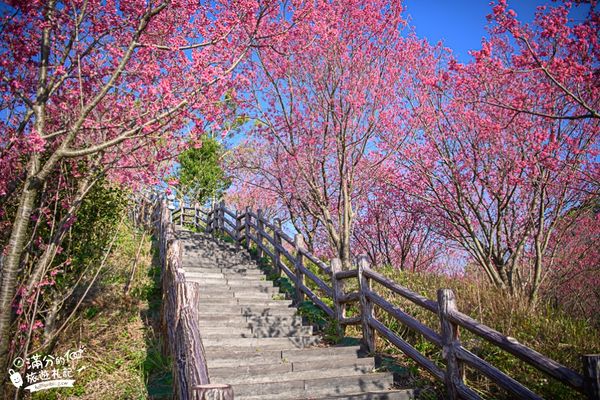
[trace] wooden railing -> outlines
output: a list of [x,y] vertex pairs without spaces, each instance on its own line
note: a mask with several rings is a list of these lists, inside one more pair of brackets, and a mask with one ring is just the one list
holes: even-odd
[[[362,329],[363,341],[370,352],[375,352],[375,334],[381,335],[444,384],[449,398],[480,399],[480,395],[466,384],[464,376],[464,367],[468,366],[482,374],[519,399],[542,399],[539,395],[494,366],[471,352],[460,343],[459,329],[464,329],[506,351],[538,370],[583,394],[589,399],[600,400],[600,355],[582,355],[584,376],[462,313],[457,309],[455,295],[451,289],[438,289],[436,301],[424,297],[394,282],[370,268],[366,255],[358,257],[356,269],[342,271],[340,259],[331,259],[329,265],[307,251],[301,234],[290,236],[282,230],[280,222],[270,222],[259,209],[256,213],[248,208],[243,213],[229,210],[222,201],[207,210],[197,207],[184,207],[172,214],[174,223],[196,225],[209,233],[227,235],[239,246],[243,244],[248,248],[255,243],[259,257],[268,256],[272,261],[276,274],[283,273],[294,284],[296,302],[308,298],[341,326],[360,325]],[[446,368],[439,367],[377,318],[374,313],[374,306],[379,308],[404,325],[422,335],[430,342],[442,350]],[[399,296],[437,315],[440,323],[440,331],[435,331],[387,300],[372,288],[373,281]],[[359,302],[360,316],[346,317],[346,305]],[[344,291],[345,281],[358,278],[358,291],[348,293]],[[307,259],[318,269],[317,273],[310,270],[305,264]],[[324,297],[331,299],[333,307],[326,305]],[[329,277],[330,284],[317,275]],[[308,285],[305,279],[310,279],[314,284]]]
[[186,281],[184,271],[182,267],[182,252],[181,243],[176,237],[172,216],[166,206],[166,202],[162,202],[157,206],[155,214],[156,232],[161,269],[161,281],[163,297],[161,313],[161,328],[163,336],[166,340],[164,352],[171,356],[173,363],[173,380],[174,398],[182,400],[206,400],[217,398],[224,400],[233,400],[233,391],[229,385],[219,384],[211,384],[201,336],[201,330],[199,323],[198,305],[201,291],[198,283]]

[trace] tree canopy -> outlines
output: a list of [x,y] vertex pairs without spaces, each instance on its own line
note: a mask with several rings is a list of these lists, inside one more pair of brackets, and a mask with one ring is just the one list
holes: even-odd
[[201,139],[201,145],[196,147],[191,147],[183,151],[178,157],[179,167],[177,171],[178,182],[177,186],[181,194],[191,201],[203,204],[208,200],[221,198],[223,193],[230,185],[230,180],[227,176],[222,166],[222,161],[224,154],[224,150],[222,144],[214,137],[204,135]]

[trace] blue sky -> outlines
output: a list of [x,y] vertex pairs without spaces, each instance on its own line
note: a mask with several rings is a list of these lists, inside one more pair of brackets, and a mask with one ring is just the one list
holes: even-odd
[[[405,13],[411,17],[410,25],[416,28],[417,34],[421,37],[425,37],[432,43],[436,43],[442,39],[446,46],[452,49],[455,56],[461,61],[465,62],[471,59],[467,51],[474,49],[479,49],[482,37],[487,36],[485,28],[487,23],[486,16],[492,12],[488,0],[404,0]],[[554,5],[561,4],[550,1],[535,0],[508,0],[508,6],[517,12],[517,17],[520,21],[527,22],[533,21],[537,5]],[[580,6],[572,8],[571,15],[574,19],[583,19],[587,13],[589,6]]]

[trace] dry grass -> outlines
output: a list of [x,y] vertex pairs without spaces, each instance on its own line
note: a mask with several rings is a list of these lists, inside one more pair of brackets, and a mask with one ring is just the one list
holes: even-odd
[[[484,283],[438,275],[405,273],[389,268],[380,271],[397,282],[431,299],[435,299],[437,288],[452,288],[456,294],[459,310],[506,335],[575,370],[580,370],[580,354],[600,352],[600,332],[585,321],[578,320],[560,311],[543,304],[533,310],[529,309],[526,302],[521,299],[508,297]],[[468,349],[546,398],[575,399],[584,397],[560,383],[546,376],[507,353],[462,329],[461,341]],[[378,338],[377,349],[393,356],[398,362],[412,370],[415,384],[425,389],[420,397],[424,399],[434,399],[442,396],[443,392],[438,384],[387,341]],[[441,351],[418,334],[399,323],[376,307],[376,316],[422,353],[442,366]],[[439,321],[436,315],[413,304],[378,285],[374,285],[375,290],[408,313],[438,332]],[[485,398],[496,399],[508,399],[512,398],[475,371],[467,370],[467,382]]]
[[[158,319],[158,308],[160,293],[157,289],[157,269],[153,266],[152,245],[149,235],[136,231],[133,227],[123,224],[120,229],[117,245],[107,261],[107,269],[90,298],[85,301],[76,320],[60,339],[54,354],[85,345],[84,357],[77,366],[85,366],[84,370],[77,374],[74,387],[70,389],[63,388],[42,391],[32,397],[36,399],[75,399],[96,400],[166,398],[170,393],[170,362],[160,355],[160,343],[156,327]],[[130,276],[140,241],[142,245],[135,273],[127,295],[124,290]]]

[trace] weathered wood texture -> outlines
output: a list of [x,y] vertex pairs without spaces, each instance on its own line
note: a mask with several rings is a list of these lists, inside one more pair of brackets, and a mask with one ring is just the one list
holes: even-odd
[[344,291],[344,280],[337,280],[335,276],[337,272],[341,272],[342,266],[341,260],[339,258],[335,258],[330,261],[331,275],[331,279],[333,291],[333,297],[334,309],[335,317],[338,323],[338,334],[343,335],[345,332],[345,326],[340,322],[346,320],[346,303],[339,300],[345,296]]
[[258,212],[256,236],[257,238],[257,255],[259,259],[262,258],[263,254],[263,250],[264,246],[263,242],[264,232],[264,228],[262,215],[262,211],[263,210],[259,209]]
[[193,400],[234,400],[234,395],[232,387],[230,385],[220,384],[208,384],[206,385],[199,385],[194,387],[194,395]]
[[296,234],[294,238],[294,244],[296,252],[295,268],[296,280],[296,302],[299,303],[304,301],[304,291],[302,291],[302,287],[305,286],[305,282],[304,278],[305,274],[304,262],[303,257],[303,250],[305,246],[303,236],[300,234]]
[[443,352],[442,352],[446,365],[445,384],[448,396],[452,400],[459,399],[458,387],[464,384],[464,370],[455,352],[455,348],[460,344],[458,326],[448,319],[448,314],[456,310],[456,300],[453,291],[449,289],[439,289],[437,293],[438,301],[438,310],[441,328],[441,336]]
[[585,392],[589,399],[600,399],[600,354],[588,355],[582,355],[583,365],[583,369],[585,380],[584,384]]
[[[260,209],[256,214],[248,207],[243,214],[229,211],[222,201],[206,214],[205,224],[207,232],[219,231],[230,236],[237,243],[244,243],[249,250],[253,242],[257,246],[259,256],[269,256],[273,262],[275,273],[285,274],[295,286],[296,300],[300,301],[307,297],[320,307],[342,327],[350,324],[361,325],[364,342],[369,351],[374,352],[376,343],[375,337],[376,331],[446,385],[449,398],[478,399],[478,394],[467,386],[464,379],[464,365],[471,367],[520,399],[536,399],[541,398],[525,386],[467,350],[460,342],[459,329],[465,329],[517,357],[538,370],[586,395],[589,399],[600,400],[600,355],[583,356],[584,376],[552,360],[458,311],[454,293],[447,289],[439,289],[437,301],[429,299],[402,286],[371,269],[366,256],[358,256],[358,269],[341,271],[341,263],[333,259],[330,267],[306,249],[301,235],[291,236],[283,232],[280,221],[272,222],[267,220]],[[374,307],[386,313],[412,330],[419,333],[435,345],[442,348],[445,362],[445,371],[423,355],[375,317]],[[440,332],[435,331],[387,300],[373,288],[374,284],[437,315],[440,322]],[[345,315],[346,304],[359,301],[361,314],[350,318]],[[358,279],[358,292],[344,293],[344,280]],[[327,283],[307,266],[308,261],[315,265],[332,283]],[[172,218],[166,217],[165,222],[175,221],[185,212],[177,210],[172,213]],[[333,299],[333,310],[323,301],[322,296]],[[308,287],[306,279],[313,281],[319,294]]]
[[456,310],[454,310],[447,315],[449,320],[494,344],[504,350],[512,354],[543,372],[557,379],[578,390],[582,389],[584,385],[582,376],[557,362],[546,357],[532,349],[519,343],[516,339],[505,336],[489,327],[482,324],[468,316]]
[[371,283],[368,277],[365,273],[365,270],[368,269],[368,262],[366,256],[361,256],[358,261],[358,276],[360,291],[360,299],[361,321],[363,337],[363,341],[370,353],[375,352],[375,333],[370,322],[374,319],[373,310],[373,304],[367,294],[371,289]]
[[277,229],[273,229],[273,240],[272,242],[274,251],[274,255],[273,262],[274,272],[277,276],[281,276],[281,270],[280,266],[281,262],[281,254],[283,247],[281,237],[279,233],[281,229],[281,220],[277,219],[275,220],[276,228]]

